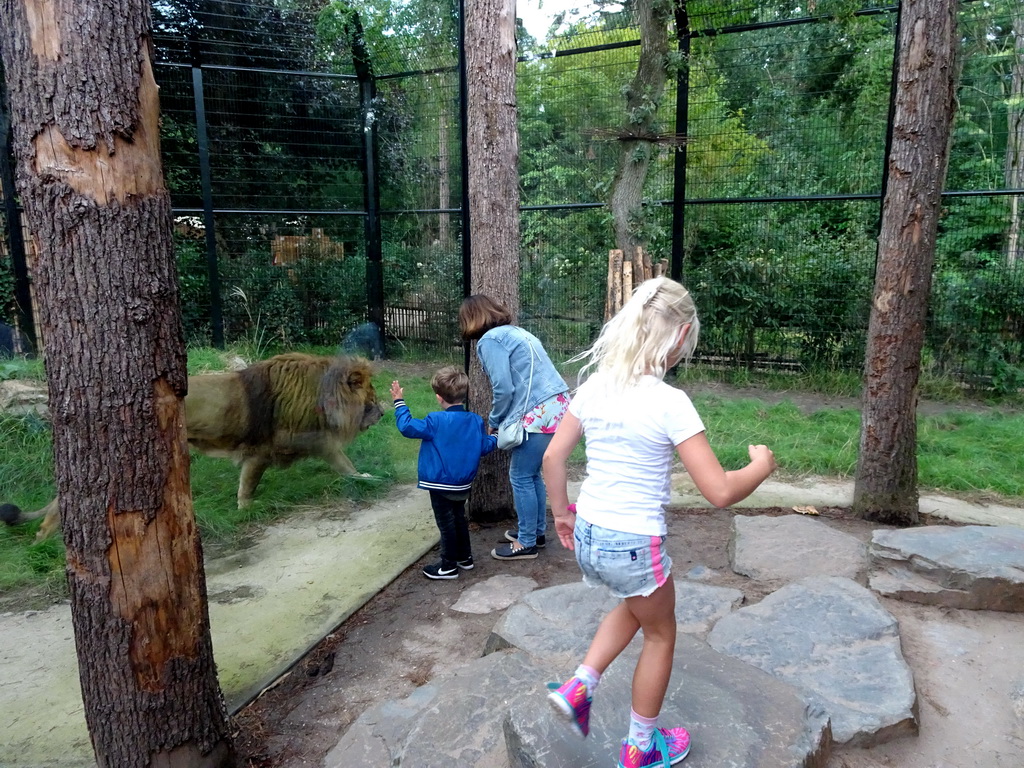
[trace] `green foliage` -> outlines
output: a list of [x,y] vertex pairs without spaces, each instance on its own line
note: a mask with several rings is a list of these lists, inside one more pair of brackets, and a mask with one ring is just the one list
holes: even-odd
[[212,324],[210,309],[209,271],[205,246],[201,241],[176,235],[174,240],[179,284],[181,314],[185,343],[200,346],[209,344],[211,340]]
[[[6,248],[0,248],[0,321],[12,325],[14,319],[16,306],[14,296],[15,284],[12,261],[10,257],[6,255]],[[4,218],[0,215],[0,243],[6,243],[6,232]]]
[[931,306],[926,330],[932,365],[939,371],[959,374],[971,370],[987,372],[988,380],[975,378],[974,383],[988,384],[999,395],[1012,394],[1024,385],[1024,270],[996,262],[966,270],[958,269],[953,265],[938,272],[934,279]]
[[341,342],[344,330],[364,322],[366,303],[366,260],[357,254],[340,259],[328,259],[309,256],[285,266],[276,266],[270,263],[269,255],[254,255],[222,262],[223,310],[225,337],[230,342],[243,342],[252,357],[264,357],[268,352],[290,349],[303,344],[335,346]]

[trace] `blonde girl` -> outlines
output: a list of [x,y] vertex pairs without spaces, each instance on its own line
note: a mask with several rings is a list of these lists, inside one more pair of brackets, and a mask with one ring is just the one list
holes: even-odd
[[[642,629],[643,647],[633,675],[631,723],[619,755],[619,768],[674,764],[689,754],[690,736],[683,727],[659,728],[657,722],[671,674],[676,634],[675,595],[670,558],[664,548],[666,529],[664,509],[670,497],[670,470],[677,454],[698,489],[716,507],[732,506],[755,490],[776,468],[773,454],[765,445],[749,446],[750,463],[738,471],[724,471],[706,438],[703,422],[685,393],[662,381],[667,371],[693,354],[700,327],[692,297],[681,284],[663,277],[641,283],[623,309],[605,325],[594,345],[576,359],[589,359],[580,376],[584,379],[543,458],[543,473],[554,515],[555,530],[562,545],[574,551],[586,583],[604,585],[623,601],[603,619],[576,674],[548,696],[554,710],[586,737],[591,703],[603,672]],[[568,503],[566,462],[582,437],[586,437],[587,474],[574,507]]]

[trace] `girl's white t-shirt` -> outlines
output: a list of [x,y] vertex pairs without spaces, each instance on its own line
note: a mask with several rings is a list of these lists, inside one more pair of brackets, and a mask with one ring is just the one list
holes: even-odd
[[584,431],[587,462],[586,474],[577,502],[577,514],[591,524],[623,532],[654,536],[665,535],[664,506],[670,501],[670,473],[677,445],[706,429],[686,393],[653,376],[643,376],[637,385],[621,390],[605,386],[606,377],[598,372],[581,385],[570,404],[569,411],[580,420]]

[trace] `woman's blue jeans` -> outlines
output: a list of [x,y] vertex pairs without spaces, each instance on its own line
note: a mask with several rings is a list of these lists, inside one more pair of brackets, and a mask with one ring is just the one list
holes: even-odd
[[532,547],[536,545],[537,537],[546,533],[546,489],[541,472],[541,468],[543,456],[554,434],[526,432],[524,442],[511,451],[510,478],[518,522],[518,541],[525,547]]

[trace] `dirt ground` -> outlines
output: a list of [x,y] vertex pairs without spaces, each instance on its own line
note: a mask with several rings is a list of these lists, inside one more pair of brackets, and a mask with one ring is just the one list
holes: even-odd
[[[404,698],[420,685],[481,654],[486,638],[501,614],[474,615],[450,610],[465,589],[493,575],[512,573],[533,578],[541,588],[579,579],[573,555],[553,540],[536,560],[504,564],[489,557],[489,551],[501,541],[504,526],[474,527],[472,534],[477,567],[453,582],[424,579],[419,569],[437,555],[435,551],[407,570],[325,640],[278,683],[235,716],[236,740],[249,766],[256,768],[318,766],[348,727],[367,708],[384,700]],[[904,654],[915,674],[921,718],[921,735],[870,749],[836,750],[827,768],[965,768],[976,766],[1003,768],[1024,765],[1024,692],[1016,700],[992,695],[1011,681],[1024,686],[1024,617],[1019,615],[942,609],[882,600],[900,622]],[[738,588],[752,604],[781,585],[755,582],[730,571],[727,550],[732,512],[706,509],[671,510],[669,544],[677,578],[699,564],[715,572],[707,583]],[[868,541],[873,526],[851,517],[846,509],[824,509],[820,518],[843,531]],[[789,514],[791,509],[743,510],[745,514]]]

